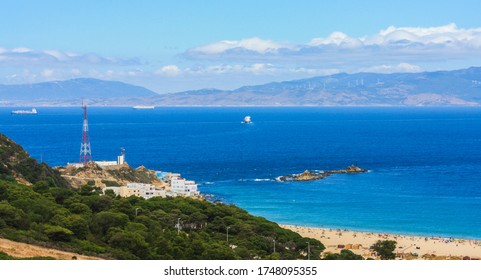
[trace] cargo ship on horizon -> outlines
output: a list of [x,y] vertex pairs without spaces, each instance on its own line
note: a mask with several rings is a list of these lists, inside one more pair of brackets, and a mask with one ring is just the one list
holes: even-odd
[[11,111],[11,114],[16,115],[34,115],[38,114],[37,110],[34,108],[30,109],[32,110],[15,110]]
[[138,106],[134,106],[131,108],[136,109],[155,109],[155,106],[150,106],[136,105]]

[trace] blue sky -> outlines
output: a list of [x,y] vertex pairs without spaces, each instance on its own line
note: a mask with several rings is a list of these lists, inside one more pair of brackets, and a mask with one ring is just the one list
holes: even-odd
[[454,69],[481,65],[481,3],[477,1],[451,1],[447,4],[440,1],[301,1],[120,1],[19,1],[3,0],[0,11],[0,84],[28,83],[84,77],[123,81],[144,86],[161,93],[203,88],[230,89],[245,85],[302,78],[341,72],[410,72]]

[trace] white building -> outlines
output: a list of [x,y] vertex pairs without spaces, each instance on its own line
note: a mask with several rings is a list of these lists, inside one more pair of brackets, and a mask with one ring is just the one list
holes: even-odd
[[125,163],[125,149],[123,148],[121,148],[121,155],[117,156],[117,161],[94,161],[97,165],[101,167],[101,168],[111,166],[116,166],[121,165]]
[[118,161],[94,161],[99,167],[104,168],[102,167],[114,166],[118,165],[117,162]]
[[186,180],[184,178],[176,177],[172,177],[170,181],[171,190],[172,192],[177,193],[184,196],[192,196],[199,195],[199,190],[198,192],[197,185],[194,181]]
[[172,179],[176,178],[180,178],[181,174],[177,173],[167,172],[169,173],[165,174],[165,181],[170,184],[172,180]]
[[127,186],[115,187],[107,187],[103,189],[104,195],[107,190],[111,190],[117,195],[123,197],[127,197],[134,196],[141,197],[147,199],[154,197],[163,197],[172,196],[164,189],[160,189],[155,186],[150,184],[136,183],[128,183]]
[[[102,168],[106,167],[115,166],[121,165],[125,163],[125,149],[122,148],[121,151],[121,156],[120,154],[117,158],[117,161],[94,161],[98,166]],[[69,166],[73,166],[77,168],[80,168],[84,166],[82,163],[72,163],[74,164],[68,163],[67,165]]]

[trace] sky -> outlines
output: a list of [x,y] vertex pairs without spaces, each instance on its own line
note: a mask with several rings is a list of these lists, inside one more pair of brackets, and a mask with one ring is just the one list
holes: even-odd
[[373,72],[382,73],[451,70],[481,65],[481,2],[465,0],[453,1],[394,1],[390,0],[376,1],[312,1],[308,0],[282,1],[261,0],[227,1],[212,0],[194,1],[177,0],[171,1],[46,0],[38,1],[2,0],[0,7],[0,84],[21,84],[89,77],[124,82],[146,87],[159,93],[165,93],[206,88],[233,89],[243,86],[341,73]]

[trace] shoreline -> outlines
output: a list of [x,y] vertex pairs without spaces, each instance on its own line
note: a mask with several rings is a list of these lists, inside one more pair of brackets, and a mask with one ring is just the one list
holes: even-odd
[[280,227],[294,231],[302,236],[316,239],[322,242],[326,248],[324,252],[338,253],[344,249],[348,249],[365,258],[375,258],[376,256],[368,248],[378,240],[393,240],[397,242],[395,253],[398,259],[462,259],[468,257],[471,259],[481,259],[481,240],[477,239],[473,239],[451,238],[415,235],[398,234],[348,230],[344,229],[321,228],[292,225],[279,224]]

